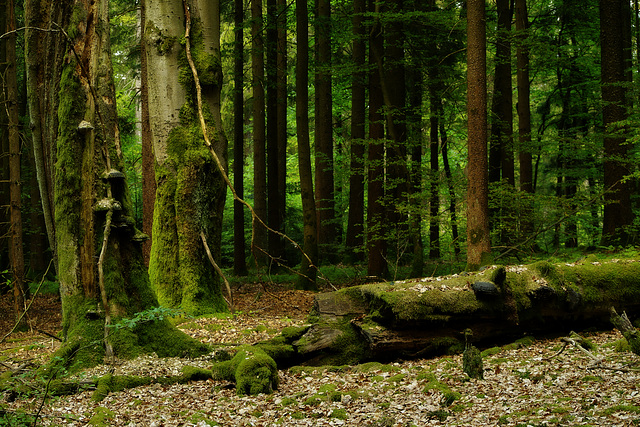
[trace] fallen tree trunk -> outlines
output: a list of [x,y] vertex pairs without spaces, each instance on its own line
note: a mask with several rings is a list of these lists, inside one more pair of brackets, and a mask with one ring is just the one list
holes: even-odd
[[367,360],[389,360],[401,358],[426,357],[463,350],[463,332],[467,327],[473,330],[474,341],[486,345],[502,342],[528,334],[564,333],[589,327],[610,327],[609,310],[612,305],[631,311],[640,308],[640,262],[636,260],[620,260],[603,262],[593,261],[556,265],[542,261],[528,266],[494,267],[475,274],[460,274],[442,278],[431,278],[363,285],[317,295],[311,315],[311,326],[301,338],[292,343],[298,363],[317,365],[358,363]]

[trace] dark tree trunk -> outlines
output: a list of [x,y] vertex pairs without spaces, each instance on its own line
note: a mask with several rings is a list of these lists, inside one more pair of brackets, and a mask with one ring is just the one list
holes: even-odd
[[517,103],[518,125],[518,157],[520,170],[519,181],[521,191],[525,193],[521,207],[522,213],[519,217],[522,236],[529,236],[533,231],[533,206],[526,194],[533,194],[532,142],[531,137],[531,119],[529,61],[528,32],[529,25],[526,0],[515,0],[515,23],[518,41],[516,50],[517,62]]
[[626,27],[630,22],[624,18],[623,8],[630,7],[620,0],[610,1],[601,0],[600,5],[601,71],[603,107],[603,124],[605,128],[604,147],[604,183],[605,191],[602,245],[620,244],[625,245],[631,242],[630,232],[625,228],[632,224],[634,218],[631,202],[631,187],[629,182],[623,182],[623,178],[631,173],[627,161],[630,149],[625,134],[619,131],[619,123],[627,119],[626,82],[627,78],[624,34],[631,32]]
[[467,216],[467,270],[474,270],[489,262],[491,251],[488,210],[488,176],[487,153],[487,137],[486,50],[485,5],[485,0],[468,0],[467,5],[468,38],[467,49],[467,101],[468,123],[468,165]]
[[[244,19],[244,0],[234,0],[234,23],[235,27],[234,54],[234,96],[233,100],[234,116],[234,161],[233,165],[234,187],[239,198],[244,199],[244,81],[243,77],[244,69],[244,51],[243,47],[244,33],[243,29]],[[238,200],[234,200],[234,274],[242,276],[247,274],[245,235],[244,226],[244,206]]]
[[309,58],[308,19],[307,0],[296,0],[296,31],[297,51],[296,74],[296,128],[298,136],[298,147],[299,169],[303,215],[303,234],[304,238],[303,249],[307,257],[303,257],[300,268],[300,278],[297,282],[296,286],[301,289],[317,289],[316,278],[317,274],[316,267],[318,257],[316,204],[314,198],[310,143],[308,106],[309,102],[308,87]]
[[410,186],[409,193],[411,210],[410,214],[411,218],[410,231],[413,257],[411,265],[411,277],[422,277],[424,266],[424,250],[422,236],[422,182],[423,178],[422,169],[423,145],[422,114],[422,109],[424,90],[423,91],[424,81],[422,71],[414,66],[408,66],[407,71],[408,103],[407,122],[407,134],[409,143],[411,163],[410,170]]
[[[265,138],[266,138],[265,119],[264,62],[263,24],[262,11],[262,0],[253,0],[251,4],[252,30],[252,58],[253,118],[253,145],[254,167],[254,207],[255,213],[262,221],[267,221],[267,174]],[[266,229],[256,221],[253,221],[252,253],[257,263],[263,265],[267,263],[268,238]]]
[[[277,88],[276,92],[277,100],[277,137],[278,155],[277,159],[278,167],[278,175],[277,180],[278,184],[279,202],[278,213],[282,231],[286,233],[286,223],[285,225],[287,194],[286,188],[287,178],[287,149],[288,127],[287,110],[288,112],[287,91],[288,57],[287,46],[287,7],[286,0],[278,0],[277,37]],[[280,251],[286,263],[286,249],[285,240],[279,237]]]
[[[384,186],[385,170],[384,159],[385,149],[384,145],[383,98],[378,65],[375,59],[375,50],[381,51],[383,47],[383,39],[382,30],[378,23],[371,31],[369,42],[370,46],[369,53],[370,72],[369,77],[369,126],[368,169],[367,228],[368,273],[370,276],[385,277],[388,273],[388,267],[386,257],[386,237],[385,210],[383,201],[385,193]],[[373,12],[375,5],[370,2],[369,10]]]
[[364,194],[365,146],[364,142],[365,134],[366,106],[366,74],[365,70],[366,50],[366,45],[365,41],[366,31],[363,24],[366,5],[366,0],[354,0],[353,5],[354,9],[352,22],[354,35],[352,58],[355,69],[352,75],[351,131],[350,171],[349,184],[349,209],[346,242],[347,249],[354,260],[360,260],[364,257],[360,251],[364,243]]
[[440,208],[439,185],[439,151],[440,146],[439,135],[439,130],[440,110],[439,106],[441,102],[437,88],[438,72],[432,69],[432,73],[431,80],[429,84],[430,107],[430,191],[429,204],[430,208],[429,227],[429,258],[433,259],[437,259],[441,257],[440,244],[440,221],[439,214]]
[[[456,201],[457,200],[448,155],[448,140],[443,121],[441,119],[440,124],[440,130],[442,151],[443,165],[447,181],[447,185],[449,192],[449,207],[452,235],[452,241],[454,249],[454,253],[456,260],[461,251],[458,227]],[[444,110],[441,102],[439,106],[440,111]]]
[[[3,271],[7,270],[10,265],[10,207],[11,203],[10,194],[10,172],[9,157],[8,118],[4,109],[0,115],[0,268]],[[6,58],[6,39],[4,39],[0,45],[0,70],[4,76],[9,65]],[[0,0],[0,28],[5,29],[7,20],[7,0]],[[3,105],[6,103],[4,90],[0,101]]]
[[[8,66],[5,72],[5,81],[6,97],[5,110],[8,115],[8,128],[10,179],[10,192],[11,262],[12,279],[13,283],[15,318],[19,319],[25,308],[25,301],[29,296],[29,289],[24,279],[25,271],[23,244],[22,210],[21,191],[21,144],[19,132],[19,124],[16,43],[16,20],[13,0],[7,2],[6,29],[8,35],[4,44]],[[24,330],[27,328],[26,319],[22,318],[18,327]]]
[[[281,212],[281,199],[279,179],[280,175],[279,169],[280,163],[278,125],[279,118],[278,97],[278,38],[277,17],[278,13],[276,0],[267,0],[266,43],[265,47],[266,59],[266,109],[267,119],[266,138],[267,160],[267,224],[273,230],[283,232],[283,216]],[[283,262],[284,251],[283,242],[280,236],[272,232],[268,232],[268,250],[274,267]]]
[[334,191],[334,176],[332,92],[331,49],[331,0],[317,0],[316,5],[316,42],[315,51],[316,59],[315,82],[315,191],[316,208],[318,221],[318,244],[321,249],[321,257],[330,261],[334,259],[337,254],[337,244],[340,239],[340,229],[336,221]]

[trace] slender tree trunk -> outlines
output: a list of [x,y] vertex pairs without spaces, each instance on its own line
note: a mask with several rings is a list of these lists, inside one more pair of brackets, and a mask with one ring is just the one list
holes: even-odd
[[366,105],[366,80],[365,63],[366,57],[365,28],[363,24],[366,5],[366,0],[354,0],[353,5],[354,9],[352,23],[352,30],[354,39],[352,49],[352,58],[355,69],[352,75],[351,131],[350,169],[349,186],[349,209],[346,242],[347,249],[354,260],[362,259],[362,253],[357,251],[364,245],[364,191],[365,147],[364,143],[365,135]]
[[[439,182],[439,156],[440,140],[439,142],[440,99],[436,87],[437,83],[433,81],[429,84],[430,95],[430,145],[430,191],[429,204],[430,208],[429,229],[429,258],[433,259],[437,259],[441,257],[440,244],[440,217],[439,213],[440,209]],[[433,75],[432,80],[439,79]]]
[[[264,221],[267,221],[267,165],[265,141],[266,137],[265,106],[264,56],[262,0],[251,0],[252,31],[252,59],[253,117],[254,192],[254,210],[256,215]],[[264,266],[267,262],[268,240],[267,230],[257,222],[253,221],[252,253],[257,263]]]
[[[234,23],[235,27],[234,54],[234,98],[233,102],[234,114],[234,161],[233,165],[234,187],[239,198],[244,199],[244,81],[243,77],[244,71],[244,51],[243,47],[244,35],[244,0],[234,0]],[[244,227],[244,206],[238,201],[234,199],[234,275],[247,275],[245,234]]]
[[411,277],[422,277],[424,268],[424,251],[422,235],[422,183],[423,179],[422,168],[423,146],[422,113],[424,79],[422,70],[412,64],[407,69],[408,104],[407,121],[407,130],[410,152],[410,180],[409,197],[411,209],[410,214],[411,219],[410,228],[413,257],[411,265]]
[[631,189],[629,181],[623,183],[623,178],[631,173],[627,161],[631,147],[627,144],[626,135],[618,129],[619,123],[627,119],[626,82],[627,78],[624,48],[625,47],[623,27],[630,23],[624,19],[623,7],[628,8],[621,0],[609,1],[601,0],[600,5],[601,69],[603,109],[603,124],[605,129],[604,146],[604,183],[605,191],[602,245],[619,244],[625,245],[631,242],[630,232],[625,228],[632,224],[634,218],[631,202]]
[[[143,232],[151,238],[143,243],[143,256],[146,267],[149,267],[150,254],[152,243],[153,220],[156,191],[157,188],[155,176],[155,158],[153,150],[153,144],[150,124],[149,109],[149,100],[147,71],[147,45],[142,37],[140,45],[140,86],[141,108],[141,135],[142,179],[143,217]],[[140,7],[140,18],[141,34],[145,34],[146,10],[148,0],[141,0]]]
[[[288,57],[287,46],[287,5],[286,0],[277,0],[278,5],[277,34],[277,87],[276,91],[277,103],[277,139],[278,155],[277,159],[278,167],[278,177],[277,177],[279,200],[279,208],[278,206],[279,217],[278,221],[281,225],[282,232],[286,232],[286,226],[285,222],[286,214],[286,201],[287,193],[286,188],[287,178],[287,156],[288,122],[287,113],[288,113],[287,90]],[[279,250],[286,263],[286,247],[284,238],[279,238],[278,242],[280,246]]]
[[40,197],[49,246],[53,257],[55,270],[59,272],[56,244],[56,234],[54,220],[53,196],[54,192],[53,168],[56,158],[55,140],[58,127],[57,102],[60,82],[53,76],[59,76],[61,65],[59,59],[63,52],[64,35],[58,31],[39,31],[38,28],[53,29],[52,17],[59,13],[65,13],[64,8],[69,6],[46,0],[26,0],[25,5],[25,55],[27,90],[27,98],[33,147]]
[[316,0],[316,44],[315,49],[316,59],[315,84],[315,194],[318,223],[318,243],[321,248],[322,258],[335,259],[337,253],[335,245],[339,242],[340,231],[335,217],[333,146],[332,78],[331,63],[331,0]]
[[[153,144],[151,130],[151,125],[149,119],[149,90],[147,80],[147,46],[143,37],[140,41],[140,106],[141,113],[140,134],[140,138],[142,146],[142,231],[151,238],[142,244],[142,255],[146,266],[149,267],[149,259],[151,252],[151,247],[153,227],[153,207],[156,201],[156,188],[155,157],[153,153]],[[140,0],[140,30],[141,34],[145,34],[145,25],[147,13],[147,2],[150,0]]]
[[[8,114],[8,127],[10,175],[10,192],[11,206],[10,210],[11,224],[11,257],[14,298],[14,305],[16,320],[20,317],[25,308],[25,299],[29,297],[29,289],[24,280],[25,269],[23,247],[22,205],[21,196],[21,145],[19,131],[17,69],[16,46],[16,20],[14,6],[14,2],[9,0],[7,6],[6,32],[9,33],[5,44],[6,50],[6,58],[8,66],[5,75],[5,84],[7,96],[5,107]],[[26,319],[22,318],[19,328],[26,329]]]
[[[452,235],[452,241],[454,249],[454,254],[457,259],[461,251],[459,234],[458,229],[456,195],[455,189],[453,183],[453,179],[448,156],[448,140],[443,121],[441,119],[440,124],[440,129],[443,164],[449,192],[449,207]],[[441,112],[443,109],[441,101],[439,108]]]
[[523,193],[522,214],[520,216],[520,227],[522,236],[529,236],[533,231],[533,206],[526,194],[533,194],[533,178],[532,157],[530,92],[528,30],[529,26],[526,0],[515,0],[515,22],[518,42],[516,51],[517,61],[517,98],[518,132],[519,137],[518,146],[518,156],[520,171],[519,179],[520,189]]
[[[267,191],[268,225],[271,229],[283,232],[283,217],[281,213],[281,198],[279,181],[280,175],[279,169],[280,161],[278,134],[278,57],[277,0],[267,0],[266,43],[265,47],[266,59],[266,103],[267,125],[266,132],[267,166]],[[274,233],[268,233],[268,251],[276,265],[283,262],[284,251],[283,242],[280,236]]]
[[486,86],[486,47],[485,0],[468,0],[467,5],[468,38],[467,49],[467,102],[468,124],[468,161],[467,172],[468,178],[467,201],[467,270],[475,270],[490,261],[491,249],[488,212],[488,176],[487,153],[487,116],[486,107],[487,103]]
[[297,282],[296,286],[301,289],[317,289],[316,278],[317,272],[315,267],[318,258],[316,205],[314,198],[309,129],[309,120],[308,109],[309,105],[308,84],[309,61],[308,16],[307,0],[296,0],[296,33],[297,51],[296,74],[296,126],[298,141],[298,155],[303,215],[303,231],[304,239],[303,250],[309,258],[303,257],[300,269],[300,278]]
[[[386,235],[384,197],[385,193],[384,186],[385,171],[384,158],[385,151],[384,140],[384,118],[382,111],[384,105],[379,72],[374,50],[382,51],[383,45],[382,27],[378,24],[372,28],[369,41],[369,61],[371,70],[369,76],[369,126],[368,169],[367,230],[368,274],[371,276],[384,277],[388,275],[388,268],[386,256]],[[376,9],[372,0],[369,6],[370,12]]]
[[[10,224],[10,207],[11,203],[10,194],[10,177],[8,125],[8,116],[4,107],[0,113],[0,268],[3,271],[8,269],[11,263]],[[0,42],[0,72],[4,76],[9,65],[7,61],[5,45],[8,43],[6,38]],[[6,28],[7,16],[7,0],[0,0],[0,28]],[[7,102],[6,91],[3,89],[0,99],[0,107],[3,107]]]

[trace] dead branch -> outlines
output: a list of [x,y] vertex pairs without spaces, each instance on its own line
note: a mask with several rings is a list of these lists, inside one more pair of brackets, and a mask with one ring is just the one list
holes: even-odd
[[227,290],[228,296],[228,300],[225,298],[232,314],[235,310],[233,299],[233,296],[230,285],[226,277],[218,265],[215,261],[209,248],[207,242],[205,235],[203,231],[201,231],[200,234],[205,250],[210,261],[212,265],[216,271],[222,278],[225,284]]

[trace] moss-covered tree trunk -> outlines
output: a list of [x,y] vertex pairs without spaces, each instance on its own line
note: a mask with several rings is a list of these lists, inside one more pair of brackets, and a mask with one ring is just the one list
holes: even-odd
[[[150,257],[149,272],[151,282],[161,304],[171,307],[178,307],[191,314],[227,311],[215,271],[208,261],[200,236],[204,232],[215,259],[219,259],[223,211],[226,189],[221,175],[204,142],[197,114],[198,110],[193,79],[181,41],[185,34],[185,17],[183,0],[147,2],[144,41],[146,47],[148,92],[152,142],[155,156],[157,189],[154,211],[153,240]],[[226,169],[227,143],[221,131],[220,111],[220,88],[222,80],[219,45],[218,2],[189,1],[192,28],[190,40],[192,54],[202,87],[203,107],[213,147]]]
[[[47,59],[48,74],[31,76],[34,80],[47,79],[49,84],[58,88],[46,109],[57,111],[57,128],[47,127],[54,122],[38,123],[54,141],[56,156],[53,172],[56,243],[63,314],[63,333],[66,344],[61,351],[73,368],[102,362],[104,356],[131,357],[143,351],[153,351],[165,355],[177,355],[204,349],[201,345],[180,332],[166,321],[139,322],[131,328],[111,328],[122,319],[157,306],[142,259],[141,245],[142,235],[135,229],[127,187],[122,167],[109,41],[108,2],[104,0],[57,0],[40,3],[40,8],[27,8],[26,15],[45,12],[54,27],[63,29],[62,38],[41,40],[41,44],[31,44],[56,52]],[[38,49],[28,50],[28,58],[41,53]]]

